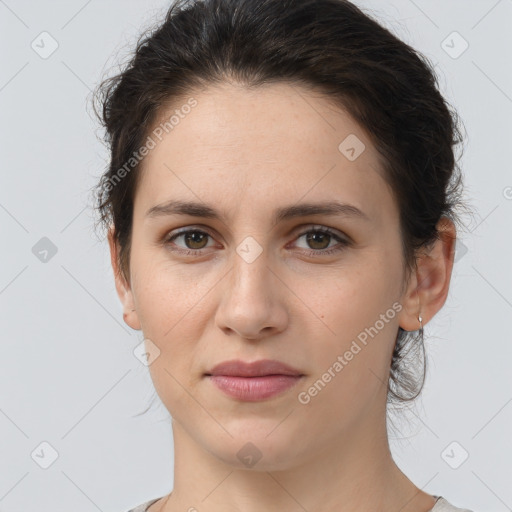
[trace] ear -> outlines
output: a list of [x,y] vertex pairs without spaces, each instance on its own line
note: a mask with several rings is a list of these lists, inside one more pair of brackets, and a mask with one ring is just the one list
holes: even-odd
[[401,302],[403,307],[398,317],[400,327],[407,331],[415,331],[421,327],[417,316],[421,315],[423,327],[444,305],[448,294],[454,259],[456,235],[456,229],[452,221],[443,216],[436,226],[439,233],[439,238],[427,251],[420,254],[417,260],[417,270],[411,277]]
[[119,247],[114,238],[114,226],[111,226],[108,232],[108,239],[110,250],[111,262],[114,274],[116,290],[123,307],[123,317],[126,324],[134,330],[141,330],[141,324],[137,313],[134,299],[130,284],[125,279],[120,269],[119,256]]

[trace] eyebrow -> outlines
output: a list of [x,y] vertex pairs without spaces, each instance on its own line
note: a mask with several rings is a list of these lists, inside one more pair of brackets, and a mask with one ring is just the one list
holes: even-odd
[[[315,215],[326,215],[358,218],[367,221],[372,221],[363,211],[352,205],[335,201],[330,201],[319,203],[308,203],[294,204],[278,208],[274,211],[273,220],[273,224],[294,218]],[[145,218],[154,218],[163,216],[180,215],[185,215],[213,219],[222,220],[222,215],[214,208],[204,203],[191,201],[170,200],[164,203],[151,207],[145,214]]]

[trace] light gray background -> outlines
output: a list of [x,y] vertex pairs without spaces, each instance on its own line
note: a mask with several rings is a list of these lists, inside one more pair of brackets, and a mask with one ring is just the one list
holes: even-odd
[[[143,337],[123,323],[122,312],[114,287],[106,241],[99,243],[94,234],[89,192],[106,165],[107,152],[96,137],[102,134],[90,116],[90,92],[104,75],[115,73],[114,65],[128,55],[139,33],[167,10],[167,0],[56,1],[0,0],[0,38],[3,59],[0,68],[1,150],[0,223],[1,229],[0,312],[3,329],[0,367],[0,511],[76,512],[121,511],[172,490],[172,439],[168,414],[159,401],[146,415],[134,416],[148,405],[154,392],[147,368],[132,353]],[[425,327],[429,368],[425,391],[405,422],[398,421],[403,434],[392,442],[393,453],[400,467],[418,486],[477,512],[512,511],[512,390],[510,366],[512,351],[510,324],[512,316],[512,177],[510,160],[512,99],[510,52],[512,48],[512,0],[397,0],[381,2],[360,0],[359,5],[372,10],[383,23],[434,61],[444,93],[460,113],[469,134],[463,159],[467,193],[478,213],[460,244],[449,297],[444,309]],[[45,30],[58,42],[58,49],[45,60],[30,45]],[[31,250],[43,236],[50,239],[58,251],[44,263]],[[448,466],[445,449],[453,442],[459,443],[449,455],[455,461],[465,449],[470,457],[457,470]],[[449,37],[450,57],[441,44],[455,30],[470,44],[459,58],[451,58],[463,42]],[[45,442],[58,452],[58,458],[46,470],[39,466],[52,455]]]

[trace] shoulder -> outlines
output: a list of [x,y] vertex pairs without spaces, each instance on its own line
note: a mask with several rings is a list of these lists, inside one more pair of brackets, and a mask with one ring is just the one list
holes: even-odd
[[[439,497],[435,505],[430,512],[473,512],[467,509],[456,507],[450,503],[443,497]],[[148,501],[126,512],[147,512],[147,510],[150,506],[161,498],[157,498]]]
[[126,512],[147,512],[147,510],[150,506],[161,498],[156,498],[139,505],[136,507]]
[[441,496],[435,504],[436,505],[432,508],[431,512],[473,512],[469,510],[464,508],[460,508],[456,507],[450,503],[443,497]]

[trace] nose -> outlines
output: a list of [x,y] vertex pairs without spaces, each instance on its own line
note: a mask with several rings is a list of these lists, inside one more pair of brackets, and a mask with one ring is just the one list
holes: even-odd
[[254,261],[246,260],[237,253],[234,257],[233,267],[224,281],[223,285],[220,289],[221,298],[216,313],[216,325],[228,335],[235,333],[241,338],[254,340],[268,337],[283,331],[288,323],[287,299],[292,293],[286,286],[282,277],[269,266],[269,259],[264,250]]

